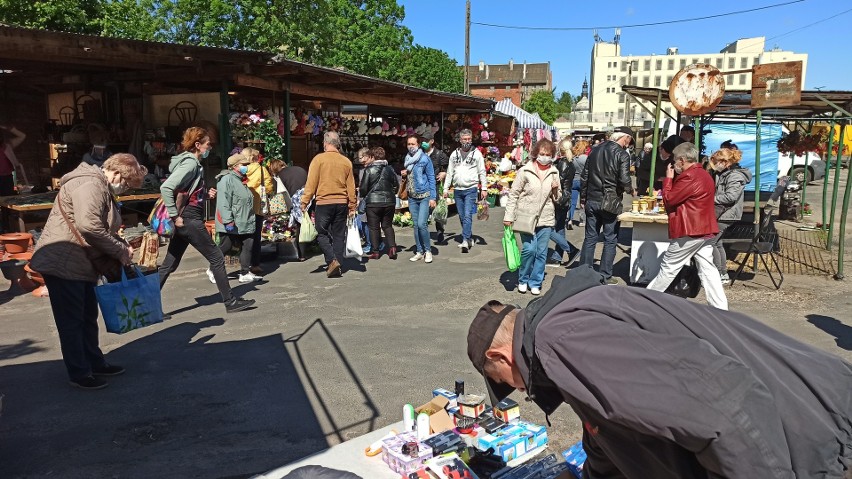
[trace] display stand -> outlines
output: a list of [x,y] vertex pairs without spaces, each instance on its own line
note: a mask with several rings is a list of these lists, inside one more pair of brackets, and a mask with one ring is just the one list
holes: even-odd
[[632,285],[648,284],[659,272],[663,254],[667,249],[670,243],[668,232],[668,216],[664,214],[642,214],[629,212],[618,215],[618,220],[622,222],[629,222],[633,223],[630,259],[630,269],[629,280]]

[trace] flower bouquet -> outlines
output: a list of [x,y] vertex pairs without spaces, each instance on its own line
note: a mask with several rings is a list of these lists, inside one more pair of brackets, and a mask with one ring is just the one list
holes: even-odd
[[410,212],[406,212],[402,213],[396,213],[393,218],[392,225],[403,227],[412,227],[414,223]]

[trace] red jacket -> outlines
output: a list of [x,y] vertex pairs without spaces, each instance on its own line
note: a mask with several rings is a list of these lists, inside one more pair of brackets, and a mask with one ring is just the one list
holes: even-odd
[[717,234],[719,230],[715,214],[714,202],[715,188],[713,178],[697,163],[674,179],[664,178],[663,183],[663,196],[669,219],[669,238],[674,239],[687,236],[694,237],[700,237]]

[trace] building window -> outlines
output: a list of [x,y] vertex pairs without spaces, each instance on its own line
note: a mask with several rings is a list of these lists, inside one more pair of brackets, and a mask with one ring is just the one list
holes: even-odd
[[704,63],[709,65],[711,64],[711,60],[708,56],[708,58],[704,58]]
[[748,58],[744,57],[742,59],[741,57],[740,68],[747,68],[748,66]]
[[623,108],[619,108],[618,111],[617,119],[622,120],[620,119],[624,119],[624,110]]
[[728,59],[728,68],[731,69],[735,68],[735,63],[736,59],[732,57]]
[[624,86],[625,84],[626,86],[626,79],[625,77],[621,77],[620,81],[620,85]]
[[623,61],[621,65],[621,71],[623,72],[627,71],[627,66],[628,62],[624,61]]
[[744,74],[740,74],[739,77],[739,85],[745,85],[746,83],[746,75]]
[[656,87],[660,87],[661,85],[661,77],[659,76],[655,76],[654,81],[654,86]]
[[494,88],[496,87],[492,86],[489,88],[492,92],[496,89]]
[[668,76],[667,77],[666,84],[669,85],[671,84],[673,78],[674,77],[670,75]]
[[753,61],[753,65],[758,65],[759,63],[759,57],[754,57]]
[[662,60],[658,59],[657,61],[656,59],[656,70],[662,70]]
[[506,86],[505,89],[507,90],[511,90],[511,86]]
[[651,67],[651,61],[649,60],[645,60],[644,63],[644,68],[646,71],[650,71]]
[[730,75],[726,75],[726,84],[730,86],[731,85],[733,85],[733,77]]
[[716,61],[716,68],[721,69],[723,65],[723,61],[722,58],[717,58]]
[[687,64],[687,60],[685,59],[681,59],[680,63],[680,67],[681,69],[685,68]]
[[650,77],[646,76],[644,76],[642,80],[642,86],[645,87],[649,87],[650,85]]
[[639,69],[639,64],[638,60],[634,60],[636,61],[632,61],[632,70],[634,71],[638,71]]

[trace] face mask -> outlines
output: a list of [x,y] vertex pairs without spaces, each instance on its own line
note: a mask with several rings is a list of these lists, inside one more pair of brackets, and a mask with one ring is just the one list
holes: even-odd
[[553,158],[549,156],[541,155],[536,158],[537,162],[542,165],[549,165],[553,163]]
[[127,186],[121,183],[115,184],[111,183],[110,182],[109,187],[110,190],[113,195],[120,195],[128,190]]
[[683,172],[683,168],[677,164],[675,164],[674,169],[676,174],[680,174]]
[[718,172],[721,172],[723,171],[728,167],[724,164],[720,163],[716,163],[714,166],[714,170]]
[[206,159],[209,156],[210,150],[209,148],[208,150],[204,151],[201,156],[202,159]]
[[413,156],[418,151],[418,147],[414,146],[409,146],[411,147],[408,147],[409,154]]
[[472,142],[462,142],[461,145],[462,150],[467,151],[469,151],[470,150],[472,146]]
[[430,147],[429,143],[427,142],[422,142],[421,144],[421,148],[424,150],[428,151]]
[[248,166],[246,165],[240,165],[238,169],[239,173],[243,175],[246,175],[248,171]]

